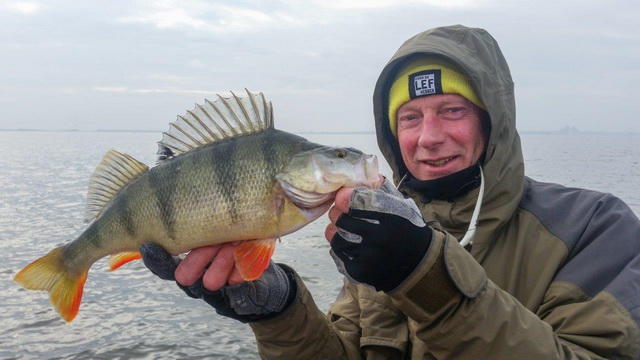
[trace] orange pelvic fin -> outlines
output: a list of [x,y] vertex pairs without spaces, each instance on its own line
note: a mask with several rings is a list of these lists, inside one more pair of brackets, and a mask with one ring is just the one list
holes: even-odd
[[24,268],[15,276],[14,280],[26,288],[32,290],[41,290],[48,291],[50,296],[50,300],[55,309],[66,322],[71,322],[76,316],[79,310],[82,297],[84,284],[87,277],[88,269],[81,271],[74,271],[65,267],[62,255],[62,247],[58,247],[49,252],[46,256],[36,260]]
[[258,279],[269,265],[270,260],[274,252],[276,243],[276,238],[272,239],[266,239],[245,241],[236,248],[234,255],[236,266],[244,280],[251,281]]
[[107,262],[110,268],[110,271],[113,271],[125,264],[132,261],[142,259],[140,252],[124,252],[110,256]]

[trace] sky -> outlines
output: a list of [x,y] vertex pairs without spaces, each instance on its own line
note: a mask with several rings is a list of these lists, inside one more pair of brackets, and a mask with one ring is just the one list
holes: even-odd
[[380,71],[403,41],[424,30],[443,25],[459,24],[486,29],[495,37],[508,61],[515,84],[518,129],[522,131],[550,131],[572,126],[583,131],[640,132],[640,100],[636,98],[640,77],[640,1],[561,0],[512,1],[500,0],[408,0],[323,0],[155,1],[141,0],[119,1],[16,1],[0,0],[0,129],[95,130],[167,130],[169,122],[216,94],[242,93],[244,88],[263,93],[273,103],[276,128],[287,131],[374,131],[371,94]]

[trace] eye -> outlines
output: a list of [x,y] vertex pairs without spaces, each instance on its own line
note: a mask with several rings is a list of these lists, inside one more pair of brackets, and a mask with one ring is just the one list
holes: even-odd
[[414,115],[407,115],[400,117],[399,121],[412,121],[418,119],[418,117]]
[[452,107],[444,109],[441,113],[441,116],[446,119],[451,120],[461,119],[462,118],[468,115],[468,109],[465,107]]
[[346,156],[346,152],[345,152],[341,150],[337,151],[336,151],[335,155],[337,156],[335,157],[341,158],[345,158]]

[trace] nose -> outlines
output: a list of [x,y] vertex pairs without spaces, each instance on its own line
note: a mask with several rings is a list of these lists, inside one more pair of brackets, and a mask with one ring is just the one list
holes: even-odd
[[446,138],[442,122],[443,120],[438,117],[437,114],[428,114],[423,114],[423,118],[420,130],[420,136],[418,140],[418,145],[424,148],[431,148],[436,147],[441,144],[445,142]]

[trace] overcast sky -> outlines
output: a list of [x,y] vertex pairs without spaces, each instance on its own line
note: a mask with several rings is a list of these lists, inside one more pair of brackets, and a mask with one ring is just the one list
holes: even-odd
[[640,132],[640,1],[559,0],[511,1],[424,0],[406,1],[345,0],[143,1],[0,1],[0,128],[167,130],[167,124],[204,99],[229,90],[242,92],[245,87],[254,92],[262,91],[274,104],[276,127],[288,131],[373,131],[371,93],[380,71],[404,40],[428,28],[457,23],[487,29],[498,41],[510,65],[516,91],[519,130],[556,130],[569,125],[585,131]]

